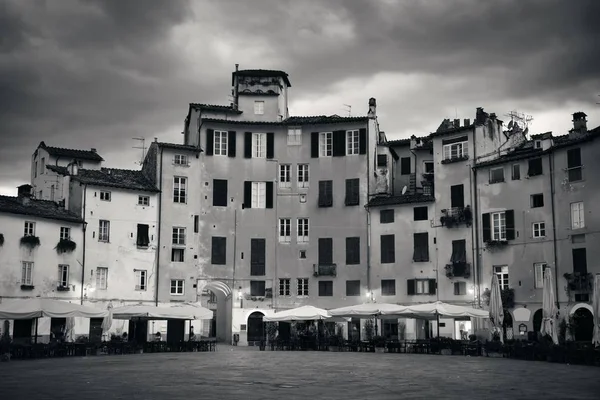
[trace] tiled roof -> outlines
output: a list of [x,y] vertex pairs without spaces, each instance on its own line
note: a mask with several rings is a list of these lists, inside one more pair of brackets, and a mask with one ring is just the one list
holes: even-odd
[[56,147],[46,146],[43,140],[38,147],[46,150],[52,156],[65,158],[72,159],[84,160],[99,161],[105,161],[102,157],[94,151],[88,150],[83,150],[62,148]]
[[541,140],[548,139],[552,138],[552,132],[545,132],[547,133],[535,134],[530,136],[531,140]]
[[284,81],[288,87],[291,87],[291,84],[289,80],[289,76],[286,72],[279,70],[250,69],[242,70],[232,73],[232,87],[234,83],[234,79],[235,75],[239,76],[258,77],[280,77],[284,79]]
[[237,114],[242,114],[242,111],[234,109],[229,105],[225,106],[225,105],[199,104],[201,103],[190,103],[190,108],[195,108],[201,110],[211,111],[218,112],[225,112]]
[[157,142],[158,146],[160,147],[177,150],[191,151],[198,152],[203,152],[201,151],[203,150],[198,147],[190,145],[179,144],[162,142]]
[[22,200],[17,197],[9,196],[0,196],[0,212],[23,215],[51,219],[66,221],[77,223],[82,223],[83,221],[80,216],[61,207],[55,202],[46,200],[30,199],[27,204],[23,204]]
[[406,195],[388,196],[384,195],[375,197],[372,198],[367,205],[367,207],[381,206],[406,204],[423,203],[434,202],[435,200],[434,196],[421,194],[404,194]]
[[439,131],[431,133],[428,137],[434,137],[441,136],[443,135],[456,133],[468,130],[472,130],[475,126],[475,124],[470,124],[470,125],[453,128]]
[[410,145],[410,138],[406,138],[404,139],[388,140],[387,142],[388,146],[401,146]]
[[[87,184],[96,186],[120,188],[125,189],[153,192],[159,192],[158,188],[147,179],[141,171],[109,168],[102,168],[99,170],[95,170],[79,168],[76,176],[72,176],[72,179]],[[68,169],[65,167],[51,166],[47,166],[48,169],[63,175],[68,175]]]
[[326,116],[308,116],[290,117],[282,121],[254,121],[232,120],[208,118],[202,120],[205,122],[214,122],[239,125],[259,125],[282,126],[305,125],[335,124],[357,122],[367,122],[369,117],[350,117],[330,116]]

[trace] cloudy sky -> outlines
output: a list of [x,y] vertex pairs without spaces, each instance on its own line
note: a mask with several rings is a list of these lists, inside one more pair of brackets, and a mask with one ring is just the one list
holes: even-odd
[[251,0],[170,0],[79,0],[0,0],[0,194],[15,194],[17,185],[28,181],[31,155],[41,140],[56,147],[97,148],[110,167],[135,168],[140,155],[134,136],[181,143],[183,122],[189,102],[229,104],[231,72],[237,62],[241,68],[281,69],[289,73],[292,84],[290,110],[292,115],[345,114],[344,103],[352,106],[352,115],[366,115],[368,98],[377,97],[380,126],[390,139],[426,134],[436,129],[443,118],[474,118],[476,106],[501,116],[514,109],[533,116],[532,133],[548,131],[563,135],[571,126],[571,113],[582,110],[588,114],[589,126],[600,126],[600,24],[600,0],[502,0],[490,1],[468,0]]

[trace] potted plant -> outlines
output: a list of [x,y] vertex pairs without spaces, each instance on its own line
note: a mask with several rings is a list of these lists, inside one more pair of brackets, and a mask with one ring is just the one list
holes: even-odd
[[384,337],[378,335],[373,337],[373,343],[375,348],[375,352],[378,353],[384,353],[385,351],[386,341]]
[[268,342],[271,348],[271,350],[275,350],[276,339],[277,337],[278,327],[276,322],[267,322],[266,325],[266,331]]
[[60,239],[55,248],[58,254],[62,254],[68,252],[73,252],[76,248],[76,243],[73,241],[69,239]]
[[26,247],[27,247],[31,250],[38,246],[40,246],[40,241],[39,237],[31,235],[26,235],[20,238],[20,245]]

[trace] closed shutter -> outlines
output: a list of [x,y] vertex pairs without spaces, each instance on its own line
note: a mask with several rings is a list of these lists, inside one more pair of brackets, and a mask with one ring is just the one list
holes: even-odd
[[319,238],[318,245],[318,261],[319,265],[329,265],[333,264],[333,238]]
[[569,168],[573,168],[581,166],[581,149],[579,148],[574,148],[576,149],[571,149],[567,151],[567,167]]
[[355,178],[356,179],[346,179],[346,188],[345,205],[350,206],[359,205],[359,179]]
[[380,263],[395,263],[395,237],[392,233],[391,235],[380,235]]
[[265,202],[265,206],[268,210],[273,208],[274,200],[274,187],[273,182],[266,182],[266,186],[265,195],[266,197]]
[[400,160],[401,171],[401,175],[410,175],[411,171],[411,161],[410,157],[402,157]]
[[460,185],[455,185],[451,186],[451,207],[464,208],[464,187],[461,183]]
[[516,235],[515,232],[515,227],[514,210],[506,210],[505,212],[506,228],[506,236],[507,240],[514,240]]
[[251,241],[251,267],[250,276],[264,276],[266,273],[266,240],[262,238],[252,238]]
[[228,134],[228,156],[233,158],[236,157],[236,131],[229,131]]
[[244,183],[244,187],[243,208],[251,208],[252,190],[252,182],[250,181],[245,181]]
[[143,247],[147,247],[149,244],[149,225],[143,224],[138,224],[137,227],[137,246]]
[[212,129],[207,129],[206,134],[206,143],[205,154],[208,156],[212,156],[214,153],[214,130]]
[[412,279],[408,279],[410,280],[407,280],[407,294],[410,295],[415,295],[416,291],[416,280]]
[[218,265],[226,265],[226,237],[212,237],[211,256],[211,264]]
[[429,279],[429,294],[432,295],[436,294],[436,280],[434,279]]
[[346,134],[344,130],[333,131],[332,146],[333,146],[332,153],[333,157],[345,156],[346,152],[345,134]]
[[586,274],[588,273],[587,268],[587,253],[586,248],[578,248],[576,249],[572,249],[573,271],[575,273]]
[[415,233],[413,236],[414,243],[414,247],[413,262],[425,262],[429,261],[428,246],[428,232],[422,233]]
[[482,215],[482,227],[483,241],[484,243],[492,241],[491,240],[491,220],[490,213],[485,213],[483,214]]
[[213,206],[227,207],[227,202],[228,186],[227,188],[228,180],[214,179],[213,182]]
[[319,156],[319,132],[311,132],[311,158],[318,158]]
[[366,154],[367,152],[367,129],[363,128],[359,130],[359,154]]
[[245,132],[244,135],[244,157],[247,158],[252,158],[252,132]]
[[346,265],[353,265],[360,264],[360,237],[347,237],[346,240]]
[[319,207],[331,207],[333,202],[332,197],[332,181],[319,181],[319,198],[318,203]]
[[266,135],[266,158],[268,159],[272,159],[275,157],[274,152],[274,133],[269,131]]

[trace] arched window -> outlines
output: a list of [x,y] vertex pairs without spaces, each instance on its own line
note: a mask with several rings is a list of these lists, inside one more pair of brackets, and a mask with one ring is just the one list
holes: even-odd
[[533,328],[534,332],[540,332],[541,330],[541,326],[543,318],[543,309],[539,309],[534,313],[533,318]]

